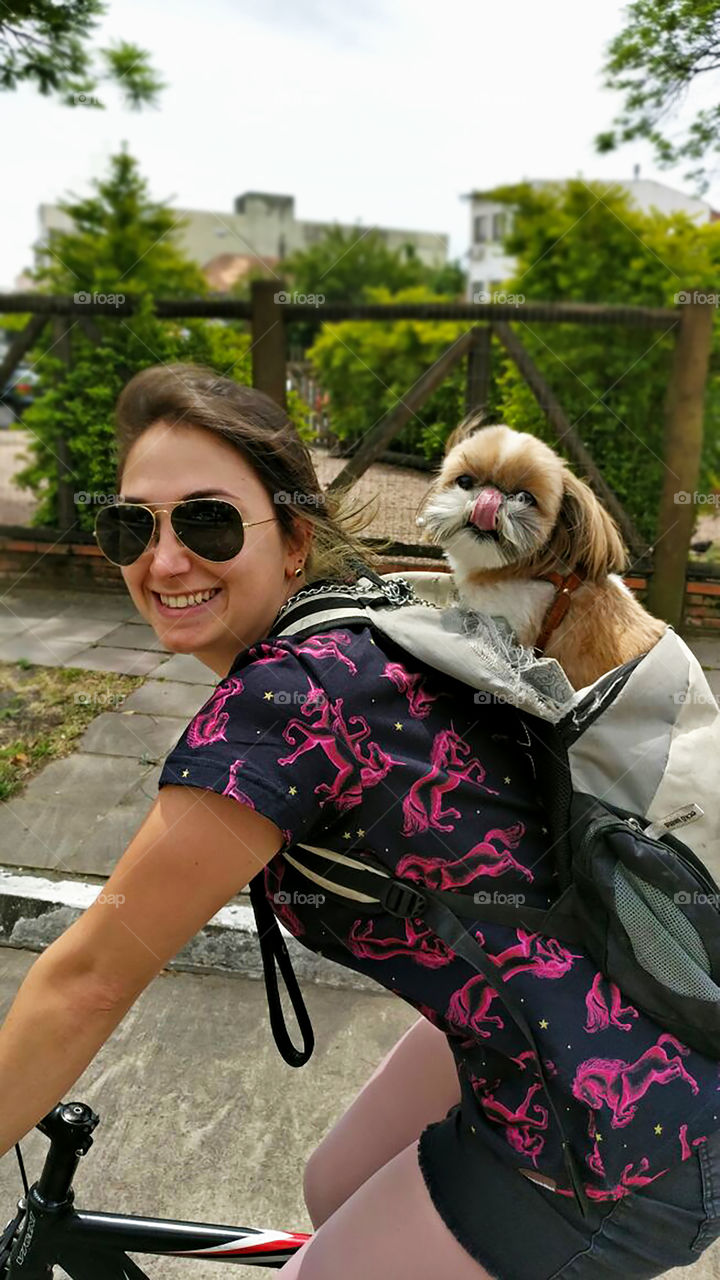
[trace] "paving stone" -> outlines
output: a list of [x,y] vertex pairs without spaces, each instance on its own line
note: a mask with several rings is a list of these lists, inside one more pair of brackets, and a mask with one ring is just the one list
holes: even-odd
[[49,764],[28,786],[24,796],[4,802],[0,808],[0,847],[4,864],[23,867],[68,869],[94,828],[120,802],[132,803],[133,798],[150,800],[144,788],[149,776],[157,778],[160,770],[141,766],[133,758],[80,753]]
[[207,701],[209,690],[206,685],[196,686],[183,682],[158,679],[151,679],[130,694],[122,704],[122,711],[133,710],[147,714],[179,717],[187,723]]
[[108,711],[98,716],[88,728],[79,743],[79,750],[96,754],[133,757],[139,760],[143,756],[156,760],[164,757],[180,738],[187,721],[181,718],[146,715],[132,712]]
[[155,652],[97,645],[93,647],[84,647],[78,651],[72,662],[67,664],[81,669],[113,672],[132,675],[149,675],[158,666],[161,655]]
[[119,623],[139,615],[129,596],[105,594],[97,592],[76,592],[64,590],[11,588],[7,591],[0,590],[0,614],[6,613],[10,616],[27,616],[31,618],[48,618],[71,614],[92,620],[107,620]]
[[24,634],[30,635],[49,644],[59,641],[77,642],[80,646],[97,642],[117,627],[111,619],[88,619],[81,616],[68,614],[46,619],[28,621]]
[[10,614],[2,612],[0,615],[0,642],[11,639],[43,621],[42,619],[28,619],[24,617],[14,617]]
[[192,655],[182,654],[175,654],[150,674],[152,679],[158,678],[198,685],[208,685],[214,687],[219,683],[220,677]]
[[146,624],[139,625],[127,622],[113,628],[105,634],[101,642],[103,646],[108,645],[117,648],[142,649],[149,651],[169,652],[164,647],[151,627]]
[[85,648],[85,641],[56,640],[45,641],[24,630],[17,636],[6,639],[0,639],[0,661],[13,662],[22,659],[34,664],[46,666],[66,666],[75,665],[70,661]]

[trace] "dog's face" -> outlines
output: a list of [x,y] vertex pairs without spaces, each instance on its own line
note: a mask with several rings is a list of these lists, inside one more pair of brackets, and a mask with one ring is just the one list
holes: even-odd
[[472,423],[459,427],[449,438],[441,470],[426,496],[419,521],[433,541],[442,546],[454,570],[467,577],[478,571],[526,568],[529,578],[555,569],[565,573],[576,571],[593,580],[601,580],[610,572],[620,571],[625,565],[625,550],[615,525],[586,484],[576,478],[561,458],[539,439],[501,425],[475,429]]

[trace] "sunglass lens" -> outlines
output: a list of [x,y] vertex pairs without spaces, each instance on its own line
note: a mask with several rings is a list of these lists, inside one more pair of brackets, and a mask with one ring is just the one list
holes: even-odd
[[219,500],[209,499],[191,500],[178,504],[171,514],[172,525],[178,537],[189,550],[200,557],[211,561],[220,562],[234,558],[242,548],[244,539],[243,522],[239,512],[232,504]]
[[115,504],[103,508],[98,514],[95,527],[96,539],[103,554],[112,562],[118,565],[127,566],[133,563],[145,552],[152,538],[154,525],[152,513],[144,507],[127,504]]

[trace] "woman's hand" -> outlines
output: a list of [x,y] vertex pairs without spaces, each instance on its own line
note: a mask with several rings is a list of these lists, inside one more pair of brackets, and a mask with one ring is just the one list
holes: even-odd
[[165,786],[93,905],[34,962],[20,988],[0,1032],[0,1156],[26,1134],[68,1091],[151,980],[231,897],[240,891],[282,846],[282,834],[271,820],[231,798],[188,787]]

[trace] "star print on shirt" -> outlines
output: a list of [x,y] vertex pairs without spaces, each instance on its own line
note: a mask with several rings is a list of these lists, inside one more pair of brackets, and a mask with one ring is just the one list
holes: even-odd
[[398,730],[402,730],[403,726],[401,722],[397,721],[396,720],[394,727]]
[[290,786],[288,789],[288,794],[294,797],[297,793],[297,788],[294,786]]
[[272,700],[273,696],[274,696],[272,691],[266,691],[264,694],[264,699],[267,700]]
[[545,1019],[543,1019],[539,1021],[539,1025],[541,1029],[548,1029],[549,1025],[548,1021]]
[[510,777],[506,776],[505,778],[504,776],[504,784],[509,785],[512,781]]
[[181,775],[182,777],[186,777],[189,776],[189,769],[185,768],[187,769],[182,770]]
[[654,1129],[654,1133],[658,1136],[662,1134],[663,1130],[663,1129],[662,1125],[658,1124],[657,1124]]

